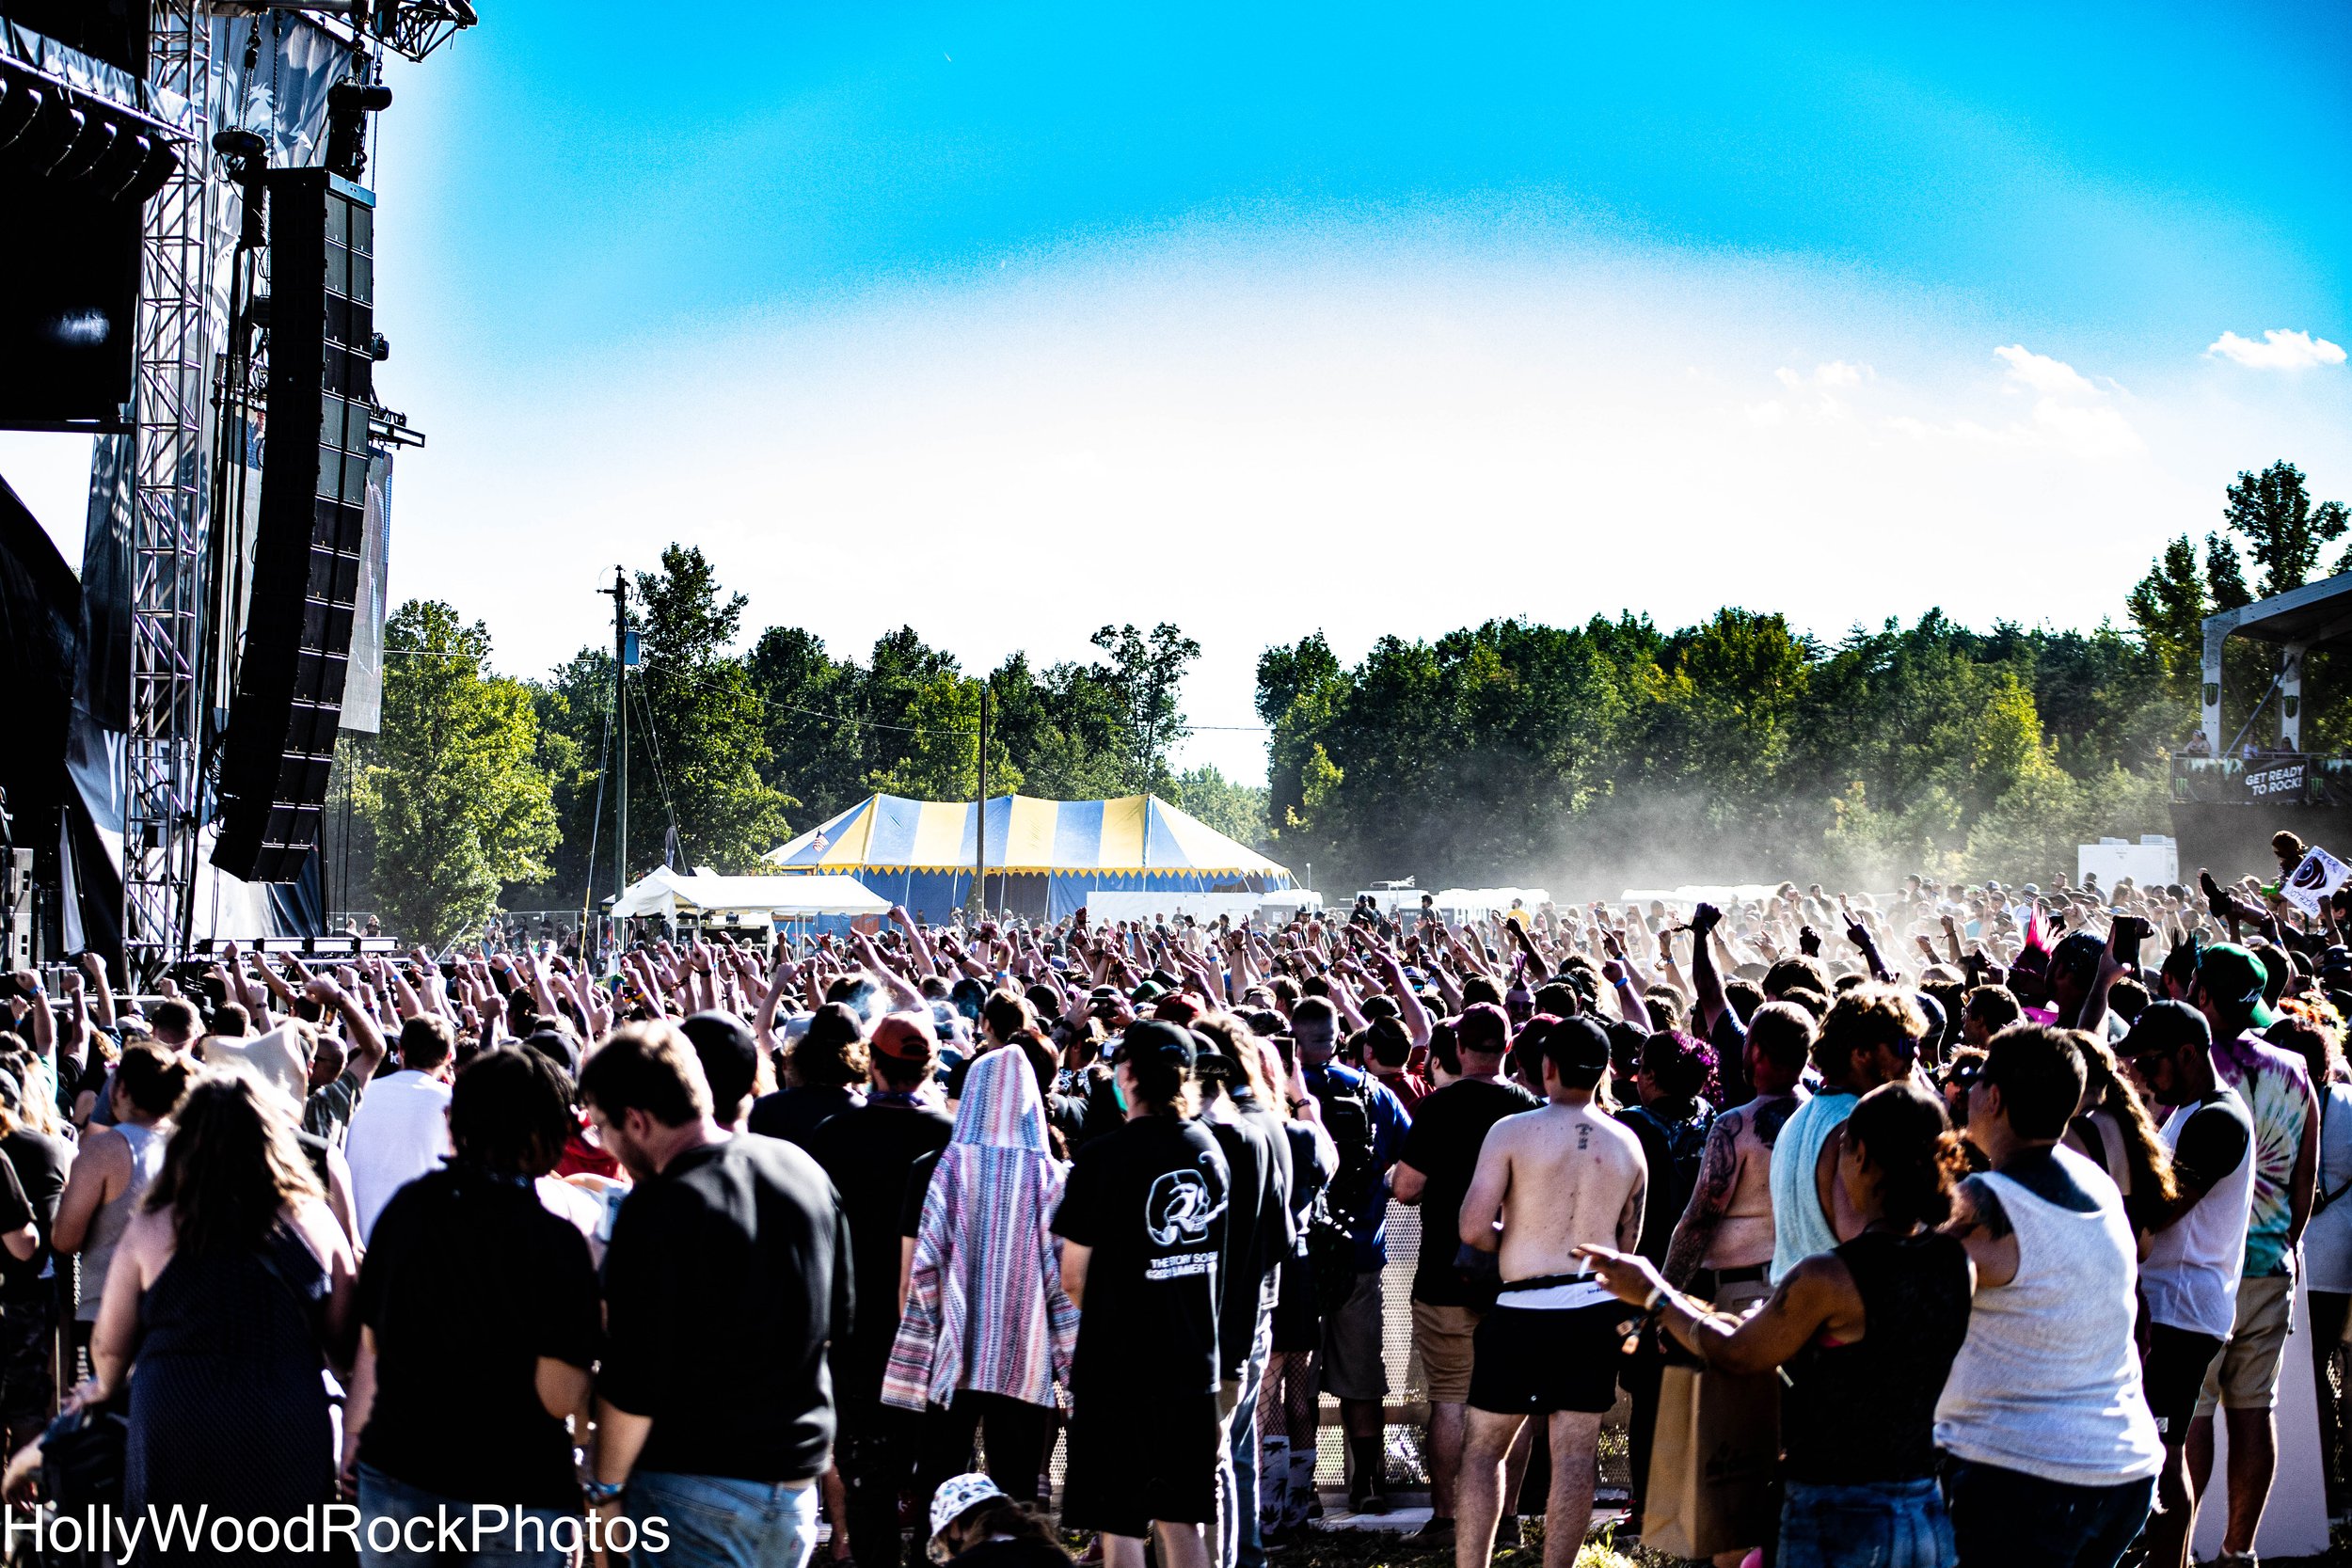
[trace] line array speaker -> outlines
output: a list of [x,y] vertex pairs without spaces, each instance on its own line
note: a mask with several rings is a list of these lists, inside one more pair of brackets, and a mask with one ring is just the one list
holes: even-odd
[[362,556],[373,362],[373,198],[367,190],[324,169],[286,169],[267,173],[271,284],[262,484],[250,604],[222,760],[220,829],[212,862],[246,881],[294,881],[321,840],[325,799],[338,730]]

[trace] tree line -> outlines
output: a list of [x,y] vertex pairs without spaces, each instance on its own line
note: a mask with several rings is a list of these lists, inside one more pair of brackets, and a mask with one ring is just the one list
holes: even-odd
[[[2023,881],[2071,867],[2074,844],[2167,831],[2165,759],[2197,721],[2203,616],[2307,582],[2348,524],[2341,503],[2313,503],[2302,473],[2283,461],[2229,485],[2219,530],[2169,542],[2123,597],[2123,622],[2086,630],[1958,625],[1938,610],[1820,640],[1768,610],[1726,607],[1698,625],[1668,630],[1631,611],[1572,627],[1498,620],[1426,641],[1387,636],[1346,664],[1318,631],[1262,654],[1255,704],[1267,731],[1267,778],[1243,781],[1170,760],[1187,733],[1180,689],[1200,648],[1173,625],[1102,626],[1090,659],[1035,666],[1023,652],[977,673],[905,626],[850,656],[799,626],[769,626],[744,643],[745,601],[694,546],[673,544],[631,589],[642,661],[628,677],[629,874],[664,863],[753,872],[764,852],[877,790],[922,799],[970,800],[980,787],[979,707],[987,695],[989,791],[1080,800],[1152,791],[1333,889],[1410,875],[1423,885],[1544,885],[1567,897],[1683,881],[1803,880],[1871,887],[1910,873]],[[489,632],[440,602],[409,601],[389,621],[383,733],[345,739],[326,860],[331,904],[382,913],[389,928],[447,942],[503,909],[575,910],[612,892],[617,744],[611,646],[588,646],[539,681],[493,674]],[[2340,671],[2314,655],[2306,669],[2306,746],[2334,750],[2352,728]],[[2233,644],[2226,676],[2233,722],[2264,697],[2276,654]]]

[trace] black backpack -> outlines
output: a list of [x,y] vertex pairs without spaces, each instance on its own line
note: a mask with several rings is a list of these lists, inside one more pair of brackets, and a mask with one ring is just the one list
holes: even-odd
[[1627,1117],[1639,1117],[1646,1119],[1668,1149],[1668,1166],[1665,1172],[1653,1173],[1649,1206],[1652,1212],[1661,1212],[1679,1219],[1696,1189],[1714,1113],[1704,1109],[1689,1119],[1670,1122],[1644,1107],[1632,1107],[1623,1114]]
[[1351,1084],[1327,1071],[1315,1090],[1324,1125],[1339,1153],[1339,1169],[1326,1189],[1331,1212],[1341,1226],[1351,1226],[1359,1217],[1349,1207],[1363,1189],[1372,1169],[1374,1129],[1370,1095],[1360,1079]]

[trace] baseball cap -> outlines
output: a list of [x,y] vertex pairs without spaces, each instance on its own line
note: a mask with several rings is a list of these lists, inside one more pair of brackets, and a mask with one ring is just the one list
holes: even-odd
[[986,1473],[972,1472],[956,1476],[942,1483],[932,1497],[930,1514],[930,1534],[935,1540],[951,1524],[965,1513],[983,1502],[1007,1496]]
[[2159,1052],[2169,1054],[2184,1044],[2193,1043],[2210,1047],[2211,1032],[2203,1014],[2185,1004],[2161,1000],[2151,1002],[2118,1046],[2118,1054],[2126,1060]]
[[930,1059],[937,1049],[937,1037],[929,1019],[919,1013],[897,1012],[886,1015],[876,1023],[868,1043],[872,1052],[897,1061],[914,1063]]
[[1104,1061],[1114,1066],[1122,1061],[1157,1061],[1173,1063],[1187,1072],[1192,1071],[1199,1054],[1196,1035],[1190,1030],[1160,1020],[1145,1020],[1133,1024],[1103,1053]]
[[2238,943],[2223,942],[2206,946],[2199,958],[2198,976],[2201,983],[2217,1003],[2247,1007],[2252,1027],[2266,1028],[2276,1022],[2277,1015],[2267,1005],[2264,994],[2268,982],[2268,969],[2251,950]]
[[1519,1031],[1517,1048],[1523,1053],[1531,1050],[1549,1055],[1555,1048],[1561,1053],[1559,1059],[1565,1069],[1597,1072],[1610,1068],[1612,1061],[1610,1036],[1588,1016],[1581,1014],[1566,1019],[1541,1014]]
[[1466,1006],[1454,1025],[1460,1049],[1486,1053],[1501,1053],[1506,1049],[1510,1038],[1509,1020],[1502,1008],[1491,1003],[1478,1003]]

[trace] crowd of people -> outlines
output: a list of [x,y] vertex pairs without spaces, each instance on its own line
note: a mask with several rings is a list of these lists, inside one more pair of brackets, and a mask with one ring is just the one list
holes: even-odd
[[[596,975],[573,954],[371,957],[328,970],[228,950],[203,977],[135,1009],[88,959],[56,997],[19,972],[0,1043],[0,1386],[11,1501],[67,1505],[74,1455],[119,1433],[111,1500],[130,1518],[203,1505],[202,1539],[152,1528],[135,1549],[150,1563],[327,1550],[326,1519],[372,1564],[611,1560],[898,1568],[912,1549],[977,1568],[1052,1568],[1073,1544],[1115,1568],[1259,1568],[1315,1518],[1323,1395],[1336,1402],[1350,1510],[1390,1507],[1384,1281],[1391,1205],[1420,1210],[1409,1318],[1427,1398],[1425,1548],[1481,1568],[1540,1513],[1547,1568],[1569,1568],[1592,1521],[1603,1420],[1628,1402],[1634,1500],[1622,1538],[1694,1460],[1660,1424],[1665,1377],[1776,1377],[1775,1512],[1712,1549],[1719,1563],[1947,1565],[2185,1563],[2199,1506],[2225,1508],[2225,1560],[2249,1562],[2277,1460],[2273,1411],[2298,1275],[2309,1292],[2331,1489],[2342,1432],[2336,1357],[2352,1307],[2352,1085],[2340,1050],[2352,988],[2341,898],[2307,913],[2265,885],[1946,887],[1915,878],[1879,898],[1793,886],[1726,905],[1543,907],[1459,927],[1424,908],[1251,926],[915,921],[805,942],[647,942]],[[2230,1461],[2214,1492],[2216,1412]]]

